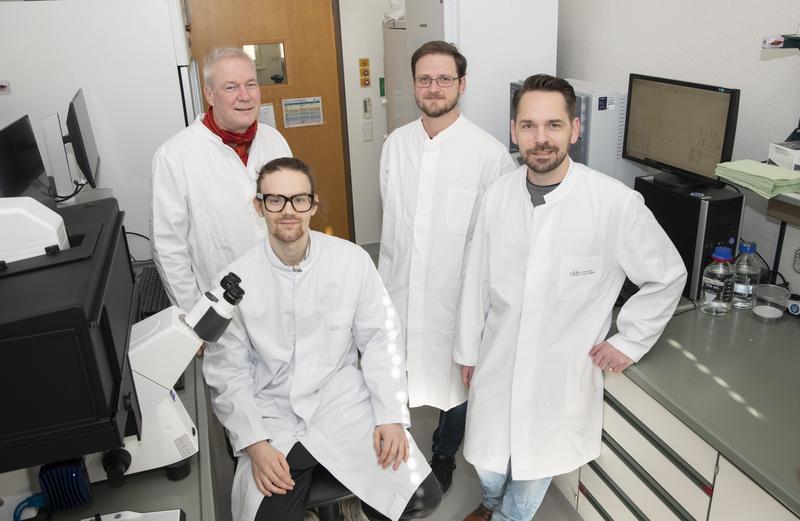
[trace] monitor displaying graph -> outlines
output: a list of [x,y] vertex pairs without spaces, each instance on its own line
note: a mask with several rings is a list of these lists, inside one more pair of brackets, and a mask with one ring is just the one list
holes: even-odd
[[629,85],[623,157],[671,173],[695,176],[714,177],[715,168],[718,163],[730,160],[735,133],[738,110],[739,90],[632,74]]

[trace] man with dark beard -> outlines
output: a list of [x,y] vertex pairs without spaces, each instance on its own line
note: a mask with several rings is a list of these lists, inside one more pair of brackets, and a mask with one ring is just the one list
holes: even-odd
[[[464,456],[476,468],[483,490],[483,503],[464,521],[530,521],[537,510],[553,476],[570,472],[600,455],[604,372],[618,374],[649,351],[670,319],[684,286],[686,270],[675,248],[644,203],[641,195],[614,179],[569,159],[568,152],[580,135],[580,122],[575,113],[576,97],[572,87],[562,79],[543,74],[529,77],[512,98],[511,134],[526,164],[499,179],[486,193],[477,216],[474,237],[465,270],[455,337],[454,360],[462,365],[463,382],[470,390]],[[620,309],[616,323],[618,332],[606,340],[612,320],[612,309],[626,275],[641,289]]]
[[515,166],[506,149],[500,142],[465,118],[460,112],[458,101],[466,86],[466,60],[452,44],[433,40],[421,46],[412,56],[411,63],[417,105],[422,112],[421,118],[395,130],[384,143],[380,167],[380,183],[383,206],[382,234],[378,269],[397,309],[407,342],[407,362],[410,407],[428,405],[440,409],[440,422],[433,435],[433,457],[431,466],[444,491],[450,488],[455,455],[463,439],[467,395],[461,383],[459,370],[452,358],[454,320],[461,284],[462,264],[472,236],[475,212],[484,191],[494,179]]

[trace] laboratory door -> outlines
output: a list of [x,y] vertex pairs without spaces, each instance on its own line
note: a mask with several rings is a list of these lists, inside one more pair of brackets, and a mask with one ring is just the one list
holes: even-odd
[[226,46],[242,48],[255,59],[261,92],[262,108],[259,119],[274,125],[288,141],[294,155],[309,164],[315,177],[321,205],[311,224],[312,228],[347,239],[353,239],[352,205],[344,127],[344,103],[341,71],[338,8],[338,0],[187,0],[192,56],[202,68],[205,55],[213,48]]

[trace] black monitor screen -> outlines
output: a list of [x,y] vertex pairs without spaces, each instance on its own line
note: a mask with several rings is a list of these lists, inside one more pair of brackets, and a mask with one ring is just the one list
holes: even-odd
[[29,196],[51,207],[55,204],[50,181],[46,174],[44,166],[30,121],[27,115],[0,130],[0,197],[14,197]]
[[94,188],[100,164],[100,160],[95,140],[90,123],[88,111],[82,89],[79,89],[70,103],[66,122],[69,134],[68,140],[72,143],[72,147],[76,162],[90,186]]
[[646,76],[631,73],[628,94],[623,157],[668,172],[684,175],[715,178],[715,168],[718,163],[730,160],[733,146],[738,110],[739,90]]

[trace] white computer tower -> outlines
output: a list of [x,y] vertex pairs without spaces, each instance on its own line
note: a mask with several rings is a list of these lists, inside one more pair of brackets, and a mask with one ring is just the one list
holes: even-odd
[[575,79],[568,79],[575,91],[577,99],[576,110],[581,126],[581,135],[578,141],[570,150],[570,157],[594,169],[612,176],[633,188],[634,178],[648,173],[645,168],[622,158],[627,100],[627,94],[598,83]]

